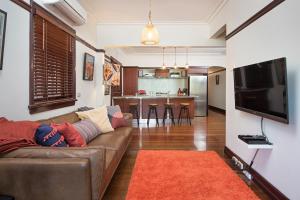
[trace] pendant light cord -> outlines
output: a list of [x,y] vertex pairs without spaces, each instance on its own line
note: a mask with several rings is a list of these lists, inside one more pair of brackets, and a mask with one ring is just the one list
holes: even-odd
[[174,66],[177,67],[177,54],[176,56],[177,52],[177,48],[175,46],[175,62]]
[[152,10],[151,12],[152,8],[152,0],[149,0],[149,17],[148,15],[149,19],[149,23],[152,24]]
[[165,47],[163,47],[163,69],[165,66]]
[[188,65],[188,48],[186,48],[186,65]]

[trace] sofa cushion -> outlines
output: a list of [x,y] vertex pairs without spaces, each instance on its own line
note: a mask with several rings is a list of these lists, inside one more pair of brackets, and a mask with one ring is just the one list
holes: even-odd
[[82,136],[85,140],[87,144],[88,143],[101,133],[100,129],[90,120],[88,119],[84,120],[82,120],[73,124],[73,125],[76,129]]
[[7,122],[8,120],[6,118],[2,117],[0,117],[0,123],[3,122]]
[[73,125],[69,123],[57,124],[52,123],[51,126],[55,128],[62,134],[69,145],[71,147],[82,147],[86,146],[86,142],[85,140]]
[[119,105],[115,105],[117,106],[107,106],[107,110],[109,119],[111,124],[113,128],[117,128],[127,126],[127,122],[124,118],[124,117],[123,113],[122,113]]
[[61,134],[61,133],[57,131],[57,129],[52,127],[48,125],[41,125],[36,131],[35,135],[35,139],[37,143],[43,146],[60,147],[67,147],[67,145],[64,138]]
[[102,133],[106,133],[114,130],[111,125],[107,114],[107,110],[106,106],[102,106],[92,110],[81,112],[76,112],[76,113],[80,119],[89,119],[93,122],[98,126]]
[[124,148],[127,144],[129,139],[130,139],[132,128],[128,127],[123,127],[121,128],[115,129],[115,131],[99,135],[89,143],[88,142],[88,146],[103,146],[110,149],[114,150],[118,150]]

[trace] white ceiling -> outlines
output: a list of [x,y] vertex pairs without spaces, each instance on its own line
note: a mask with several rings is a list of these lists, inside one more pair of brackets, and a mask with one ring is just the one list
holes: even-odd
[[[207,23],[209,20],[219,9],[224,4],[226,0],[152,0],[152,15],[154,23],[175,22],[205,23]],[[88,11],[90,15],[96,18],[98,22],[109,23],[138,23],[147,21],[147,16],[149,8],[149,0],[78,0],[84,8]]]

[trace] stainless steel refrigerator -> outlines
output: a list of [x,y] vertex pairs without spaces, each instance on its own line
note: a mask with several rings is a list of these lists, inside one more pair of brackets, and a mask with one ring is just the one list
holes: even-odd
[[195,96],[195,108],[194,115],[197,117],[202,117],[207,116],[207,97],[208,93],[207,88],[207,76],[205,75],[197,75],[193,76],[190,76],[189,79],[189,92],[190,96]]

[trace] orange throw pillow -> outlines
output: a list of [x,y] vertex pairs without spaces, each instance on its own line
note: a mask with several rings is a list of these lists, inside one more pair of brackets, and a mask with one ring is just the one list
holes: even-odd
[[74,127],[72,124],[68,123],[63,123],[65,124],[51,124],[51,126],[55,128],[62,134],[69,145],[71,147],[84,147],[86,146],[86,142],[82,136],[80,134]]

